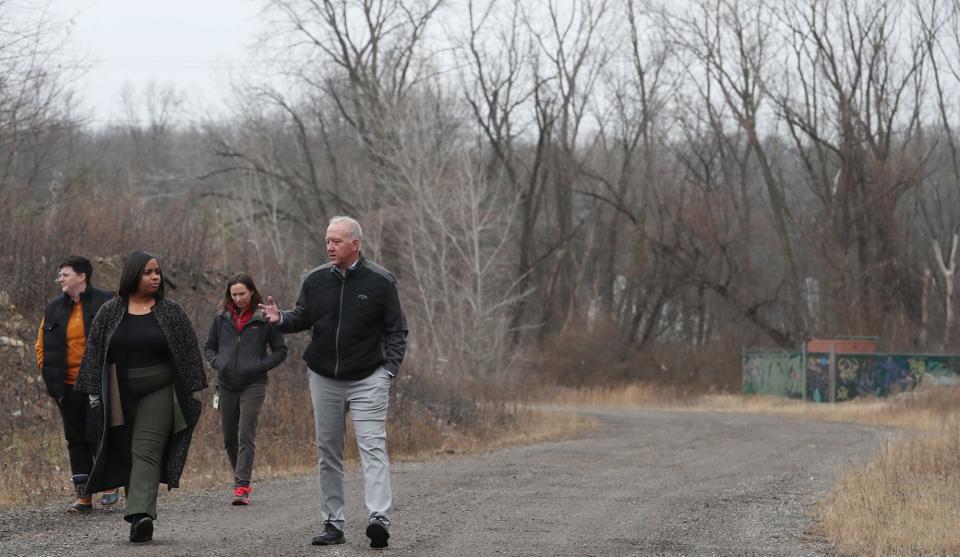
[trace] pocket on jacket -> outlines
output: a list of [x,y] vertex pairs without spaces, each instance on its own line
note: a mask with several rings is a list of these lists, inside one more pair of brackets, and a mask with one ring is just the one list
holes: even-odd
[[241,379],[257,377],[265,373],[265,368],[262,360],[245,359],[244,361],[238,363],[237,369],[238,371],[237,376]]

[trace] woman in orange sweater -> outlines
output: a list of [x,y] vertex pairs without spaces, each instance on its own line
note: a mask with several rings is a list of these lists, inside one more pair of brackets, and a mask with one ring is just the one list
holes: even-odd
[[[86,394],[75,392],[74,387],[85,349],[87,331],[101,305],[113,297],[109,291],[92,287],[93,268],[91,262],[84,256],[71,255],[61,261],[56,281],[62,293],[47,304],[36,342],[37,362],[45,383],[47,392],[55,401],[62,416],[76,498],[65,510],[70,513],[84,512],[92,509],[92,497],[84,492],[93,463],[96,440],[89,435],[87,414],[88,402]],[[108,506],[116,503],[119,497],[116,488],[102,493],[101,505]]]

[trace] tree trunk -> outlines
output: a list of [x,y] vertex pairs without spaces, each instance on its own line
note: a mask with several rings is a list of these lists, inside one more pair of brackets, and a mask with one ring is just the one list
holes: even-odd
[[950,346],[951,335],[955,317],[953,303],[955,286],[956,258],[959,236],[957,232],[953,234],[949,258],[945,263],[939,243],[935,239],[933,245],[934,253],[937,260],[938,266],[944,278],[945,288],[945,317],[943,335],[941,346],[944,349]]

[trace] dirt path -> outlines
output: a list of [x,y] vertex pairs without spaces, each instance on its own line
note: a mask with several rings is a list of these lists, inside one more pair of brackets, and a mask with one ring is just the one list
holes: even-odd
[[[482,455],[394,465],[394,526],[389,555],[573,555],[794,556],[822,554],[824,543],[805,535],[812,503],[826,491],[847,466],[867,460],[891,434],[880,429],[850,424],[803,421],[776,417],[687,412],[617,411],[590,412],[601,419],[605,427],[586,438],[519,448]],[[364,515],[359,474],[355,468],[347,473],[347,544],[331,547],[313,547],[308,543],[320,527],[317,502],[318,486],[314,477],[258,482],[250,508],[228,507],[226,490],[163,493],[153,544],[130,547],[120,511],[98,511],[83,517],[64,516],[58,506],[0,512],[0,555],[370,555],[361,525]]]

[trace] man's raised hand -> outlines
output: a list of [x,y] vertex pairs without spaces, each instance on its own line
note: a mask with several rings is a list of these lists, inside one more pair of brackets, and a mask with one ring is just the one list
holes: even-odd
[[269,322],[274,325],[278,324],[280,321],[280,311],[272,296],[268,296],[266,304],[262,303],[258,304],[258,308],[262,311]]

